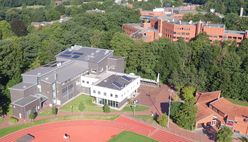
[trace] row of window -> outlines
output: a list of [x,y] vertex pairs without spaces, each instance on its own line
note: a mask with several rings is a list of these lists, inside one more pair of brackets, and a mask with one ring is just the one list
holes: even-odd
[[83,83],[89,84],[89,81],[82,80],[82,84]]
[[175,28],[178,30],[188,30],[189,32],[190,28],[186,28],[182,27],[180,28]]
[[[93,94],[94,94],[98,93],[96,94],[101,95],[102,94],[101,91],[97,91],[96,93],[96,90],[93,90]],[[111,97],[115,96],[113,97],[118,98],[118,95],[116,93],[115,95],[111,93],[110,92],[110,97]],[[107,96],[107,93],[105,92],[102,93],[104,94],[102,95]]]
[[174,34],[179,35],[190,35],[190,33],[186,33],[184,32],[180,33],[178,32],[174,32]]

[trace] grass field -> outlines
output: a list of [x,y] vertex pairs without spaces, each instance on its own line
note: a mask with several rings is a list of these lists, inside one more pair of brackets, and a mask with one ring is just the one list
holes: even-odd
[[1,129],[0,130],[0,137],[2,137],[10,133],[26,128],[42,124],[50,122],[60,121],[67,120],[85,120],[89,119],[106,120],[112,120],[116,119],[119,115],[77,115],[75,116],[67,116],[57,117],[46,119],[35,121],[31,122],[26,124],[18,125],[13,126]]
[[248,102],[246,101],[242,101],[228,98],[228,100],[235,104],[242,106],[248,106]]
[[102,109],[102,107],[100,107],[92,103],[92,97],[85,95],[79,95],[79,96],[65,105],[60,109],[60,111],[71,112],[78,112],[80,111],[78,107],[80,103],[80,102],[84,102],[83,103],[85,107],[84,111],[87,111],[92,112],[90,111],[96,112],[100,112],[104,111]]
[[[149,109],[149,107],[142,105],[137,105],[135,109],[135,111],[145,111]],[[130,104],[126,105],[122,110],[124,112],[132,112],[132,108],[131,108]]]
[[132,132],[125,131],[123,132],[116,136],[112,138],[109,142],[127,142],[128,139],[128,142],[158,142],[152,139]]

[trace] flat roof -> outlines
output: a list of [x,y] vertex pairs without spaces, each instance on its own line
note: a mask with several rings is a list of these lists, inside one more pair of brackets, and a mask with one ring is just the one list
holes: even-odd
[[226,26],[223,24],[206,24],[204,25],[208,27],[219,28],[224,28]]
[[246,32],[245,31],[241,31],[231,30],[225,30],[225,33],[238,34],[245,34]]
[[120,75],[114,74],[106,78],[97,84],[96,85],[96,86],[105,87],[111,89],[117,90],[121,90],[131,83],[135,78],[125,75]]
[[25,72],[23,75],[30,75],[37,76],[41,76],[51,71],[57,67],[46,67],[42,66],[40,67],[39,67],[35,69]]
[[53,83],[55,80],[55,73],[57,77],[57,81],[62,83],[63,82],[67,80],[72,79],[77,76],[83,73],[84,72],[88,71],[88,67],[83,66],[78,62],[75,61],[71,63],[60,67],[55,71],[48,74],[42,77],[41,80],[45,81],[46,82]]
[[28,89],[29,88],[37,84],[33,83],[30,83],[22,82],[20,83],[15,85],[11,87],[11,89],[22,90]]
[[41,98],[39,98],[31,95],[26,97],[25,97],[18,100],[12,103],[15,105],[22,106],[22,107],[27,105],[39,99]]
[[74,60],[79,60],[88,62],[92,62],[96,63],[100,61],[109,55],[113,53],[113,50],[101,49],[99,48],[85,47],[77,45],[75,45],[58,54],[57,57],[59,57]]

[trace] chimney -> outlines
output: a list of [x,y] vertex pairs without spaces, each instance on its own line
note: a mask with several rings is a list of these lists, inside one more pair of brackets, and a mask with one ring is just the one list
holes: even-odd
[[243,8],[241,6],[240,13],[240,17],[243,17]]

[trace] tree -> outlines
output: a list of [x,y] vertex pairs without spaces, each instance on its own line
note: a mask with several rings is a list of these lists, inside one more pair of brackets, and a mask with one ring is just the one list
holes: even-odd
[[33,111],[29,114],[29,118],[32,120],[34,120],[36,118],[38,113],[34,111]]
[[78,108],[81,112],[85,110],[85,106],[83,102],[80,102]]
[[110,107],[106,104],[104,104],[103,108],[103,112],[107,113],[110,112]]
[[22,21],[18,20],[15,20],[11,21],[11,28],[14,33],[18,36],[24,36],[28,34],[28,33],[27,29],[25,25]]
[[52,109],[52,114],[57,115],[58,111],[58,108],[55,106],[53,106]]
[[158,120],[159,125],[163,127],[166,127],[167,125],[168,118],[166,114],[163,114],[159,116],[157,122]]
[[182,96],[184,101],[187,101],[194,100],[194,94],[196,90],[194,87],[190,86],[187,86],[182,89],[182,93],[183,95]]
[[217,136],[217,142],[231,142],[232,141],[232,137],[233,133],[231,129],[226,126],[223,127],[218,131]]

